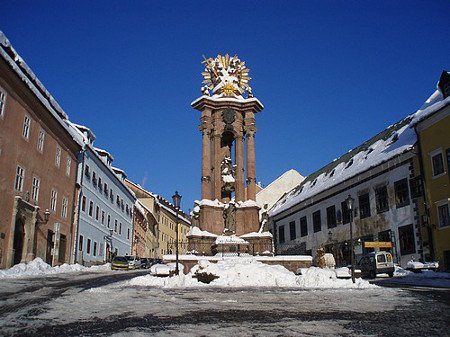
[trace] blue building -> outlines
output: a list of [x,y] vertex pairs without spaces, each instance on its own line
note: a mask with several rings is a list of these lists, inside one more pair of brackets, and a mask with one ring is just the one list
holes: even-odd
[[126,175],[124,171],[111,166],[113,159],[112,155],[106,151],[94,147],[95,135],[88,127],[68,122],[77,132],[84,145],[78,156],[78,173],[77,183],[79,187],[79,202],[76,212],[77,216],[76,222],[73,262],[89,265],[102,263],[110,261],[112,255],[131,255],[133,231],[133,206],[136,199],[134,193],[127,188],[125,184]]

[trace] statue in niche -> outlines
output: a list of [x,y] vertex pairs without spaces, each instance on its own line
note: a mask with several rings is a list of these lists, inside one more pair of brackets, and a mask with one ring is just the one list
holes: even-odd
[[221,165],[221,175],[223,184],[222,189],[225,192],[229,193],[234,191],[235,187],[234,168],[232,163],[232,159],[230,157],[226,157],[222,160]]
[[200,209],[200,202],[196,200],[194,202],[194,207],[192,211],[191,212],[191,227],[199,227]]
[[233,233],[235,232],[236,226],[235,219],[236,205],[232,202],[231,202],[224,207],[223,214],[225,225],[224,227],[226,232],[227,231]]

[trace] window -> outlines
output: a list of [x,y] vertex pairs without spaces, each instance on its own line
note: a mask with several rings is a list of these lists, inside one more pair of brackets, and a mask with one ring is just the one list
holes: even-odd
[[403,207],[407,205],[409,205],[409,199],[408,182],[406,178],[401,180],[394,182],[394,186],[396,202],[396,207],[398,208]]
[[102,191],[103,185],[101,177],[98,177],[98,186],[100,191]]
[[24,179],[25,171],[22,167],[18,166],[17,167],[16,171],[15,184],[15,190],[18,191],[22,192],[23,190]]
[[70,157],[68,157],[66,163],[66,176],[70,176],[71,168],[71,163],[72,161]]
[[106,212],[102,211],[101,220],[101,224],[104,225],[105,223],[105,213]]
[[104,193],[107,197],[108,195],[108,186],[106,182],[104,185]]
[[445,204],[438,205],[438,214],[439,228],[450,226],[450,218],[448,202],[443,203]]
[[110,191],[110,201],[113,202],[114,198],[113,194],[113,190],[111,188]]
[[437,152],[439,153],[432,154],[431,159],[432,163],[433,177],[439,176],[443,174],[444,174],[444,163],[443,159],[442,152]]
[[93,248],[93,256],[97,256],[97,243],[98,242],[94,241]]
[[389,210],[388,197],[387,188],[386,186],[382,186],[375,189],[376,205],[377,213],[382,213]]
[[23,137],[28,140],[29,139],[29,135],[31,123],[31,120],[29,116],[27,115],[25,115],[24,118],[22,134]]
[[90,170],[89,165],[86,165],[85,168],[85,175],[88,180],[90,180]]
[[342,222],[343,224],[350,223],[350,211],[348,210],[346,201],[345,201],[341,203],[342,217]]
[[53,212],[56,212],[57,196],[57,192],[56,190],[52,190],[51,193],[51,202],[50,207]]
[[44,144],[45,132],[42,128],[39,132],[38,136],[37,145],[37,150],[42,153],[43,152]]
[[56,150],[55,165],[58,167],[60,167],[61,155],[61,149],[59,145],[56,146]]
[[130,230],[128,227],[127,232],[127,239],[130,239]]
[[415,246],[414,233],[413,226],[411,223],[410,225],[402,226],[398,229],[399,233],[400,251],[401,255],[411,254],[415,253]]
[[4,114],[6,98],[6,96],[5,92],[1,89],[0,90],[0,118],[3,118]]
[[117,219],[115,219],[114,230],[117,234],[118,224]]
[[313,229],[314,233],[321,231],[321,217],[320,210],[319,210],[313,213]]
[[360,214],[360,218],[363,219],[371,216],[370,202],[369,193],[365,193],[367,194],[363,194],[358,197],[359,201]]
[[68,204],[68,199],[67,197],[63,197],[62,200],[62,204],[61,215],[63,218],[67,218]]
[[91,239],[87,239],[87,254],[90,254],[91,252]]
[[85,212],[86,210],[86,196],[83,196],[82,199],[82,211]]
[[120,223],[119,226],[119,234],[121,234],[122,230],[122,223]]
[[33,177],[32,184],[32,200],[34,200],[37,204],[39,196],[40,181],[37,177]]
[[411,197],[413,198],[417,198],[423,196],[423,181],[421,176],[416,177],[409,180],[410,184]]
[[326,209],[327,215],[327,224],[328,228],[332,228],[336,227],[337,224],[336,219],[336,210],[334,205],[332,206],[331,206]]
[[89,206],[89,214],[88,212],[89,216],[91,216],[92,218],[93,214],[93,210],[94,206],[93,201],[90,201]]
[[307,236],[308,234],[307,223],[307,219],[305,215],[304,217],[300,218],[300,231],[301,237]]
[[79,238],[79,251],[83,251],[83,242],[84,240],[83,235],[80,235]]
[[117,206],[121,207],[120,206],[120,199],[118,195],[116,197],[116,202]]
[[99,221],[100,211],[100,210],[99,206],[96,206],[96,216],[95,217],[97,221]]
[[111,222],[111,218],[109,214],[107,217],[107,227],[110,228]]
[[292,240],[296,239],[296,228],[295,221],[293,221],[289,223],[290,231],[290,240]]
[[284,226],[285,225],[281,226],[277,229],[279,229],[279,242],[280,244],[285,242]]
[[96,174],[93,170],[92,175],[92,182],[95,187],[97,186],[97,181]]

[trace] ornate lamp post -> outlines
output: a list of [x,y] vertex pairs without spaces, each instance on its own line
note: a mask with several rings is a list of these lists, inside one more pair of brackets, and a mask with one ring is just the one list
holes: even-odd
[[346,199],[346,203],[348,210],[350,214],[350,245],[351,253],[351,272],[352,282],[355,283],[354,268],[354,252],[353,231],[353,211],[354,199],[350,196],[352,195],[348,195],[348,198]]
[[172,196],[174,207],[175,205],[176,211],[176,235],[175,242],[176,248],[175,246],[176,254],[176,265],[175,274],[179,276],[179,251],[178,247],[179,243],[179,230],[178,226],[179,210],[182,196],[178,194],[177,190],[173,196]]

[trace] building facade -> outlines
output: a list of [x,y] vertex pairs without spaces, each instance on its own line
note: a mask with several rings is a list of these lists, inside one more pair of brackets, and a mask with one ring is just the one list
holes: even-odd
[[[439,261],[441,269],[450,272],[450,150],[450,74],[445,71],[442,74],[438,85],[439,89],[435,94],[434,100],[442,100],[441,107],[424,113],[424,115],[417,119],[415,123],[420,146],[420,157],[423,170],[423,175],[426,189],[426,203],[427,207],[423,217],[425,237],[424,244],[430,247],[429,259]],[[431,101],[428,105],[433,105]]]
[[77,161],[76,155],[80,148],[72,133],[65,123],[67,116],[50,94],[14,49],[4,35],[0,32],[0,210],[0,267],[8,268],[17,263],[31,261],[37,256],[53,266],[69,261],[72,238],[74,201],[76,192],[75,186]]
[[103,263],[111,260],[112,255],[131,255],[133,228],[133,209],[135,201],[135,196],[124,184],[125,174],[122,170],[112,167],[113,157],[106,151],[94,147],[95,136],[89,128],[71,123],[68,124],[78,132],[78,136],[83,143],[83,148],[78,155],[78,183],[80,187],[80,192],[78,196],[77,220],[73,253],[73,261],[87,265]]

